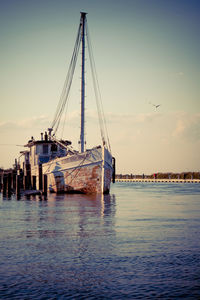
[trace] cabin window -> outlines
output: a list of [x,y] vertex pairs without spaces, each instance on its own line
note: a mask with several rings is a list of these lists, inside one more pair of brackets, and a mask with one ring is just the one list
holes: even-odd
[[57,145],[56,144],[52,144],[51,147],[51,152],[57,152]]
[[43,154],[48,154],[48,145],[43,145]]
[[60,153],[61,155],[65,155],[65,149],[60,148]]

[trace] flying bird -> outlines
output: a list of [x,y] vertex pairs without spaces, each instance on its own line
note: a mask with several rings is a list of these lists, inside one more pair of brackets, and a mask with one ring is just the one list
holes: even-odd
[[161,104],[154,104],[150,102],[148,103],[155,107],[155,111],[157,111],[157,108],[161,106]]
[[153,106],[155,106],[156,111],[158,107],[162,105],[160,104],[157,105],[153,104]]

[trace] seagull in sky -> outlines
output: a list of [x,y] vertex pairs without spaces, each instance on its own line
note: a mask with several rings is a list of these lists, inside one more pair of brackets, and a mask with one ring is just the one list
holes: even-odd
[[157,108],[161,106],[161,104],[154,104],[150,102],[148,103],[155,107],[155,111],[157,111]]
[[158,107],[162,105],[160,104],[157,105],[153,104],[153,106],[155,106],[156,111]]

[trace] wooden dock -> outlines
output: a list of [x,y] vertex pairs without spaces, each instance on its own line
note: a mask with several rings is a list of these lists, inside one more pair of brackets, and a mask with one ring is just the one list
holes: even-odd
[[200,183],[200,179],[160,179],[140,178],[124,179],[126,178],[121,179],[117,179],[116,177],[115,181],[118,182],[144,182],[151,183],[149,182],[156,183]]

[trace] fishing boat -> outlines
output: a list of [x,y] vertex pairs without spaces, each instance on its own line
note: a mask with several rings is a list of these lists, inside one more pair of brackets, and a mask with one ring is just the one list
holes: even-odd
[[[80,23],[69,69],[54,118],[50,128],[41,134],[40,140],[36,140],[32,137],[25,146],[30,150],[23,151],[24,159],[24,171],[27,178],[30,178],[30,184],[32,189],[43,190],[45,186],[49,192],[63,193],[64,192],[74,192],[90,194],[91,193],[109,193],[111,181],[114,180],[114,166],[115,160],[112,155],[105,122],[102,103],[99,99],[98,93],[99,89],[95,66],[89,37],[87,21],[86,17],[87,13],[81,11]],[[79,151],[72,148],[70,140],[58,139],[56,135],[68,97],[71,86],[77,59],[81,47],[81,118],[80,147]],[[97,105],[98,117],[99,117],[101,137],[101,144],[90,149],[86,149],[85,134],[85,59],[86,41],[90,59],[90,63],[92,70],[92,76]]]

